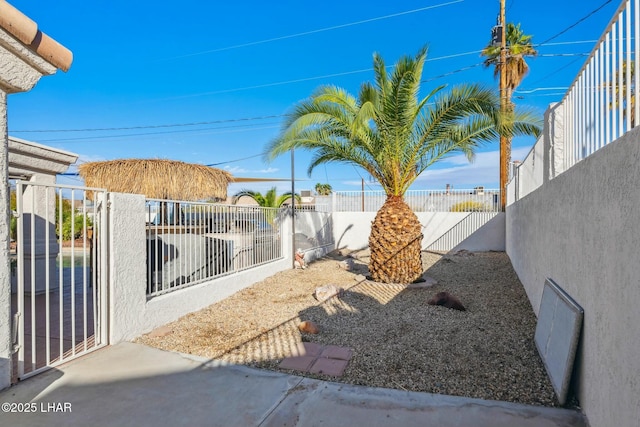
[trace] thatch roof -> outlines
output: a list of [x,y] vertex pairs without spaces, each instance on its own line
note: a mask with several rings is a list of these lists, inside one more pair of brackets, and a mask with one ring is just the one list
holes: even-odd
[[79,173],[83,178],[87,186],[107,189],[107,191],[142,194],[149,198],[193,201],[214,198],[227,199],[227,185],[234,179],[228,172],[218,169],[198,164],[192,164],[173,160],[153,159],[120,159],[118,160],[85,163],[79,166]]

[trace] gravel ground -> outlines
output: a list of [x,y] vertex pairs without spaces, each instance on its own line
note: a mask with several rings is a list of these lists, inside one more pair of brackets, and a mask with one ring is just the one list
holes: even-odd
[[[346,254],[335,252],[313,263],[305,270],[289,270],[277,274],[201,311],[187,315],[153,333],[140,337],[138,342],[167,350],[193,354],[278,371],[278,364],[284,357],[292,355],[298,342],[306,341],[350,347],[354,352],[343,376],[338,378],[309,374],[305,375],[315,378],[361,385],[551,406],[558,404],[533,340],[536,318],[506,254],[499,252],[463,253],[452,255],[423,252],[425,274],[439,282],[429,289],[407,289],[401,285],[388,285],[362,280],[367,273],[368,253],[362,251],[348,254],[355,266],[349,271],[339,267]],[[429,298],[441,291],[447,291],[459,298],[468,310],[463,312],[426,304]],[[341,296],[319,304],[312,295],[316,287],[333,284],[346,289]],[[299,333],[298,326],[302,320],[314,321],[321,330],[317,335]]]

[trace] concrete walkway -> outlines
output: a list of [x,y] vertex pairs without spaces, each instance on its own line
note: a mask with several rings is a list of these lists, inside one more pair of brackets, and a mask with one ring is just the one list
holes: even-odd
[[[518,427],[587,426],[583,416],[575,411],[421,393],[353,386],[310,379],[240,366],[223,365],[200,358],[189,357],[132,343],[121,343],[101,350],[25,381],[0,393],[3,412],[0,412],[0,426],[136,426],[237,426],[241,427],[296,426],[415,426],[462,427],[467,426]],[[33,410],[29,413],[6,413],[8,403],[10,409]]]

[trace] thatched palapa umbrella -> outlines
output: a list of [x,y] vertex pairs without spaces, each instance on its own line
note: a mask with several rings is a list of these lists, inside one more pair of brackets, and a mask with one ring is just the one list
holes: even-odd
[[234,180],[228,172],[203,165],[187,163],[173,160],[155,159],[120,159],[116,160],[85,163],[79,166],[79,172],[88,187],[104,188],[108,191],[125,193],[142,194],[148,198],[196,201],[211,198],[226,199],[228,184]]

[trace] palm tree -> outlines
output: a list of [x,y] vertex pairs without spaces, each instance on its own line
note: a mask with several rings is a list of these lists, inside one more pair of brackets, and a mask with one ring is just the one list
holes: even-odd
[[[524,34],[519,25],[515,25],[508,22],[505,35],[506,47],[506,57],[505,64],[501,64],[501,45],[495,45],[491,42],[482,52],[482,56],[486,57],[484,63],[485,67],[494,66],[494,77],[498,78],[504,70],[503,98],[505,110],[508,112],[513,110],[512,96],[514,91],[519,85],[528,72],[529,68],[525,60],[525,56],[536,56],[537,52],[531,42],[532,36]],[[501,206],[505,208],[509,165],[511,160],[511,139],[503,135],[500,140],[500,172]]]
[[[528,72],[529,68],[524,57],[529,57],[536,56],[537,52],[533,46],[532,41],[533,36],[524,34],[519,24],[508,23],[505,36],[506,40],[506,62],[504,68],[506,79],[506,100],[508,105],[511,106],[511,100],[513,92],[520,84]],[[501,46],[490,44],[482,50],[481,55],[486,57],[484,63],[485,67],[494,66],[494,77],[498,78],[500,74],[502,67],[500,63],[500,54]]]
[[[609,104],[609,109],[616,109],[619,105],[618,100],[621,93],[622,119],[629,117],[631,127],[635,127],[635,62],[630,62],[628,67],[626,59],[622,64],[622,82],[620,83],[618,79],[621,70],[614,70],[611,80],[607,83],[609,94],[612,100]],[[629,84],[630,95],[630,100],[627,100],[627,84]],[[629,83],[627,83],[627,67],[629,70]],[[614,86],[616,90],[612,90]]]
[[470,160],[479,144],[496,139],[501,131],[534,134],[540,131],[530,114],[524,114],[501,121],[499,101],[494,92],[475,85],[461,85],[443,93],[440,86],[423,99],[418,98],[423,67],[427,52],[424,47],[415,57],[406,56],[400,59],[392,73],[388,75],[384,60],[378,54],[374,55],[374,83],[363,83],[357,98],[342,89],[332,86],[319,87],[309,99],[301,101],[287,117],[282,134],[268,145],[266,158],[270,160],[295,148],[310,150],[314,152],[308,171],[323,163],[336,162],[360,166],[380,183],[387,196],[386,202],[377,213],[371,229],[369,240],[371,255],[369,269],[373,280],[390,283],[407,283],[417,280],[422,274],[421,252],[422,230],[418,218],[404,200],[404,194],[419,175],[431,165],[453,153],[463,152]]
[[[272,187],[263,195],[259,192],[246,189],[240,191],[232,196],[232,204],[237,204],[240,199],[245,196],[252,198],[260,207],[267,208],[272,208],[264,210],[264,218],[268,223],[273,225],[276,218],[279,214],[278,208],[282,207],[285,203],[291,199],[291,192],[287,192],[277,197],[276,187]],[[299,194],[294,195],[296,201],[299,202],[301,201]]]
[[[282,207],[283,204],[291,199],[291,192],[286,192],[277,197],[276,187],[272,187],[263,195],[259,192],[252,191],[247,189],[244,189],[233,195],[232,200],[232,204],[237,204],[240,198],[244,196],[252,198],[258,205],[262,207],[277,208]],[[299,195],[295,193],[295,198],[298,202],[301,200]]]
[[315,190],[318,195],[325,196],[329,195],[332,191],[332,187],[331,185],[327,183],[328,184],[317,183],[315,186]]

